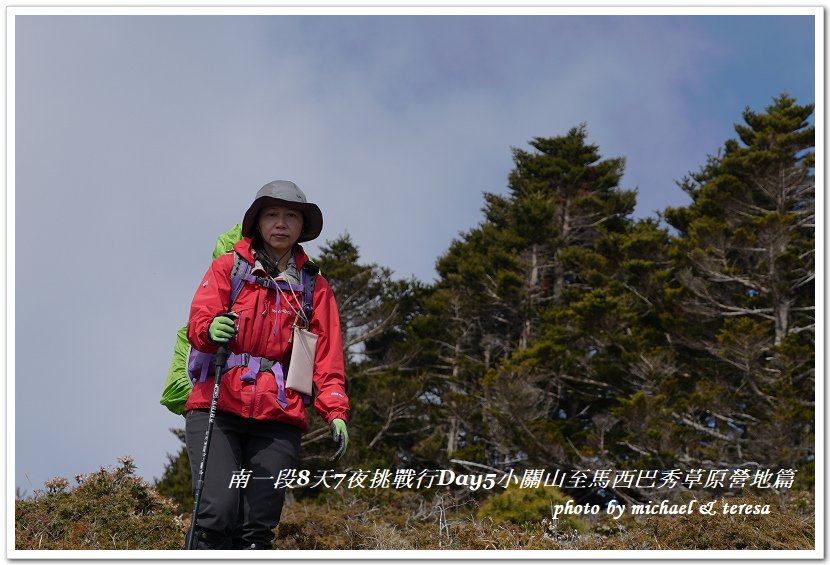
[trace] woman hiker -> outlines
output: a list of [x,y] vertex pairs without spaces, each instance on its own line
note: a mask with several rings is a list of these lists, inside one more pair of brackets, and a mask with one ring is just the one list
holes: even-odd
[[[344,454],[348,441],[346,422],[350,406],[345,391],[344,363],[339,315],[331,287],[321,275],[310,279],[305,273],[317,273],[299,243],[315,239],[321,232],[323,220],[319,206],[308,202],[303,192],[291,181],[274,181],[261,188],[243,218],[242,237],[232,251],[213,260],[192,301],[187,335],[196,356],[209,356],[225,344],[230,355],[221,379],[216,413],[195,529],[195,549],[270,549],[285,497],[284,488],[275,488],[275,479],[282,470],[297,469],[302,432],[308,430],[305,405],[310,403],[310,383],[292,389],[286,382],[293,349],[311,351],[307,372],[317,389],[314,410],[331,426],[333,439],[339,444],[335,460]],[[185,406],[187,446],[195,490],[199,472],[213,389],[213,374],[195,369],[192,351],[190,369],[195,384]],[[245,279],[235,278],[241,287],[233,301],[231,289],[235,269],[250,265],[250,273]],[[251,472],[245,488],[231,488],[232,477]],[[316,351],[311,347],[300,327],[316,335]],[[311,313],[303,308],[303,290],[314,289],[305,302],[311,301]],[[295,365],[304,365],[295,354]],[[294,389],[307,389],[308,395]]]

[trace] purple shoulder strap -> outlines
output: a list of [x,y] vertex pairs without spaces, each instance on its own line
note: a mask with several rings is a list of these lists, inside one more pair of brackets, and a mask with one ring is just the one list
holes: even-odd
[[234,265],[231,274],[231,278],[230,282],[231,286],[229,308],[230,309],[235,302],[245,283],[245,279],[251,270],[251,265],[237,253],[234,252]]
[[311,320],[313,309],[313,295],[316,278],[319,273],[319,267],[315,264],[309,261],[304,266],[302,270],[302,282],[303,288],[302,303],[302,307],[306,315],[307,320]]
[[[229,308],[234,304],[242,288],[247,280],[253,280],[250,274],[253,266],[238,254],[234,252],[234,265],[231,274],[231,288]],[[317,276],[319,272],[319,267],[315,264],[309,262],[302,268],[302,307],[310,321],[313,310],[313,294]]]

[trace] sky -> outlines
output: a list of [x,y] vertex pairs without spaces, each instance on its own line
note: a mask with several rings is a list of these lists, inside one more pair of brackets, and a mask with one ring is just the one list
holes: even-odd
[[210,261],[216,236],[239,222],[261,186],[275,179],[291,179],[324,211],[323,234],[305,247],[313,257],[324,243],[348,233],[361,251],[361,261],[391,268],[397,277],[433,281],[435,263],[453,240],[482,221],[483,192],[506,194],[514,147],[526,149],[531,138],[559,136],[583,122],[603,158],[625,157],[626,171],[621,187],[638,189],[637,218],[652,217],[665,208],[689,203],[675,182],[698,168],[731,136],[745,106],[760,112],[784,91],[803,104],[816,102],[814,17],[727,15],[709,15],[476,16],[246,15],[17,15],[14,19],[14,73],[6,94],[13,103],[13,233],[11,293],[14,425],[14,485],[29,495],[50,478],[94,471],[130,454],[146,479],[160,478],[168,456],[182,445],[169,430],[185,423],[158,403],[178,329],[186,323],[190,300]]

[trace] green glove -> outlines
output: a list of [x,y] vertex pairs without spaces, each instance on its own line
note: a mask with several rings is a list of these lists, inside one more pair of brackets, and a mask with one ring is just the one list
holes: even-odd
[[330,426],[332,433],[332,438],[334,442],[338,443],[338,448],[334,455],[330,460],[332,462],[336,462],[345,454],[348,444],[348,435],[346,422],[340,418],[336,418],[331,422]]
[[208,334],[211,340],[217,343],[226,343],[237,334],[237,329],[234,320],[236,313],[230,312],[231,313],[222,314],[214,318],[209,327]]

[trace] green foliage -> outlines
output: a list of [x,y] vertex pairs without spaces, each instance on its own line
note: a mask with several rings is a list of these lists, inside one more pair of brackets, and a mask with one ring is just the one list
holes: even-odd
[[[636,193],[618,188],[625,160],[601,158],[598,147],[587,142],[587,129],[583,123],[563,136],[530,140],[531,151],[513,149],[515,168],[510,176],[507,196],[485,194],[484,222],[455,241],[436,264],[439,275],[430,315],[439,331],[431,336],[441,364],[435,395],[440,399],[438,412],[449,458],[456,450],[487,464],[520,456],[527,463],[560,463],[577,454],[567,441],[579,443],[585,435],[582,420],[571,420],[590,404],[601,410],[605,402],[595,403],[596,394],[609,397],[623,369],[613,366],[621,351],[612,342],[638,320],[625,310],[621,287],[610,291],[606,286],[618,268],[620,240],[632,224],[628,218],[634,207]],[[599,338],[589,333],[601,325],[609,334]],[[600,355],[590,360],[585,358],[599,351]]]
[[133,475],[135,468],[132,459],[126,457],[120,460],[120,466],[113,469],[102,468],[96,473],[76,476],[77,486],[70,488],[67,479],[58,477],[45,483],[46,491],[36,491],[33,498],[15,501],[15,549],[181,549],[184,541],[183,523],[175,513],[172,502],[159,494],[141,478]]
[[[531,523],[541,523],[544,518],[552,519],[552,505],[564,504],[571,499],[554,487],[522,488],[512,486],[502,492],[491,495],[481,507],[477,513],[477,518],[481,520],[487,517],[496,523],[509,522],[519,525]],[[572,514],[563,514],[558,519],[562,529],[584,531],[588,528],[583,520]]]
[[[814,128],[808,122],[813,106],[800,106],[784,93],[760,115],[748,109],[744,112],[745,125],[735,125],[739,140],[727,140],[721,153],[711,158],[700,171],[687,177],[682,185],[694,202],[687,207],[666,210],[666,218],[679,232],[673,243],[673,279],[666,294],[668,308],[661,315],[675,343],[682,346],[679,371],[699,375],[694,397],[677,409],[680,419],[698,432],[698,444],[707,444],[700,457],[726,462],[744,458],[772,466],[806,466],[813,451],[814,343],[815,212],[813,172]],[[787,354],[793,342],[800,343],[798,356]]]

